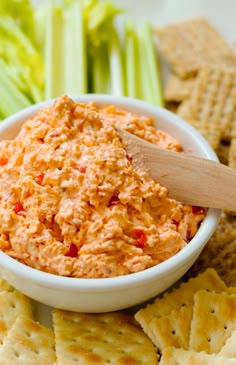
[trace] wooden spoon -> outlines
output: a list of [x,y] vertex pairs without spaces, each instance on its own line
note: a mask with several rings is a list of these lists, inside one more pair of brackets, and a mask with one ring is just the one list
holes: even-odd
[[169,197],[176,199],[182,203],[191,205],[224,209],[229,210],[236,211],[236,171],[218,162],[181,153],[171,151],[161,148],[117,127],[116,129],[120,135],[129,155],[133,158],[134,167],[144,169],[148,172],[150,176],[168,189],[169,193]]

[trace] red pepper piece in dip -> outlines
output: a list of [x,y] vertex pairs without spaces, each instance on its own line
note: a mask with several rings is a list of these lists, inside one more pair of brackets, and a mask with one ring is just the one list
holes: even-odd
[[68,256],[74,258],[74,257],[78,257],[78,248],[75,244],[71,243],[68,250],[65,254],[65,256]]
[[0,157],[0,166],[4,166],[8,163],[8,159],[4,157]]
[[141,248],[143,248],[145,245],[147,241],[147,237],[145,233],[144,234],[143,230],[139,229],[136,229],[134,230],[135,234],[137,240],[136,247]]
[[21,202],[20,203],[19,201],[15,203],[13,209],[14,212],[18,215],[23,212],[24,212],[24,208]]
[[40,173],[38,174],[40,175],[35,176],[34,180],[37,184],[42,185],[45,174],[42,172]]
[[179,226],[180,222],[179,222],[174,219],[172,219],[172,223],[176,226],[177,229]]
[[119,202],[119,199],[117,195],[113,195],[110,199],[108,205],[109,207],[115,205]]
[[198,206],[192,206],[192,212],[194,215],[197,214],[204,214],[205,212],[205,208]]
[[82,173],[86,173],[87,167],[88,166],[80,165],[73,165],[72,168],[76,170],[77,170]]

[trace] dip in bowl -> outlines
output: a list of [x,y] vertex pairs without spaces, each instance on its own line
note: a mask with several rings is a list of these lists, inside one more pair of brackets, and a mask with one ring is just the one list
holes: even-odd
[[166,289],[181,277],[196,259],[215,229],[220,215],[218,210],[184,206],[179,202],[168,198],[168,193],[166,189],[148,178],[147,174],[134,171],[131,156],[128,156],[114,127],[116,124],[125,129],[163,147],[215,160],[216,156],[206,141],[189,125],[170,112],[141,101],[104,95],[83,95],[72,100],[65,96],[56,100],[33,106],[11,117],[2,124],[0,130],[0,140],[6,140],[0,144],[2,161],[0,217],[1,221],[0,264],[4,275],[12,285],[25,294],[45,304],[64,309],[87,312],[101,312],[121,309],[144,302]]

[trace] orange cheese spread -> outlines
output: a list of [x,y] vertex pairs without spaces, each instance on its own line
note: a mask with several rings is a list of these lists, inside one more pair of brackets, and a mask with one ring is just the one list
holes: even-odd
[[124,275],[147,269],[167,259],[182,249],[195,234],[206,213],[204,209],[183,205],[168,197],[167,189],[149,178],[146,173],[137,172],[132,165],[132,159],[127,153],[114,126],[118,125],[122,128],[162,147],[181,152],[181,145],[173,138],[162,131],[154,129],[152,119],[126,111],[111,105],[98,106],[93,102],[85,104],[74,102],[66,96],[62,96],[51,105],[43,108],[35,117],[25,123],[14,140],[5,140],[0,142],[0,248],[7,254],[25,264],[40,270],[58,275],[85,278],[100,278]]

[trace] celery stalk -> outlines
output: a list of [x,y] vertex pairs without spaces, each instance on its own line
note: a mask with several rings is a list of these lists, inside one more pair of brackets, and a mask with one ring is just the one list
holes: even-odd
[[4,62],[0,59],[0,96],[1,94],[0,103],[0,114],[4,117],[6,117],[32,104],[30,100],[22,93],[20,91],[16,86],[14,82],[8,76],[6,71]]
[[44,54],[45,38],[45,17],[47,9],[47,5],[46,1],[44,1],[36,6],[34,11],[35,27],[35,40],[37,48],[38,48],[42,55]]
[[24,47],[26,51],[30,53],[34,53],[36,50],[33,44],[30,39],[26,36],[16,24],[12,18],[8,17],[1,17],[0,20],[0,30],[1,34],[5,34],[10,37],[8,38],[13,38]]
[[74,1],[71,5],[66,12],[65,27],[65,41],[64,45],[65,61],[65,92],[70,95],[75,95],[85,93],[87,92],[87,65],[86,42],[86,38],[83,19],[83,14],[81,5],[80,1]]
[[110,36],[114,28],[114,20],[116,16],[122,12],[122,10],[116,7],[113,3],[109,1],[93,0],[82,0],[83,4],[83,11],[85,19],[86,28],[88,41],[89,44],[92,49],[98,47],[105,42],[109,41]]
[[120,40],[116,31],[114,31],[109,43],[109,54],[110,74],[111,90],[111,94],[118,96],[123,96],[125,93],[125,86],[124,69],[122,49]]
[[126,79],[126,92],[127,96],[135,98],[139,98],[140,95],[139,90],[140,83],[139,80],[139,69],[138,54],[137,39],[135,31],[132,22],[126,22],[125,35],[125,67],[126,75],[125,73]]
[[13,71],[12,79],[16,78],[17,81],[23,83],[23,92],[28,95],[32,102],[42,101],[43,78],[42,76],[44,71],[43,62],[41,56],[29,37],[29,36],[24,33],[16,21],[11,16],[2,16],[0,19],[0,54],[7,64]]
[[46,12],[45,46],[45,95],[46,99],[50,99],[59,96],[65,92],[64,85],[64,65],[63,60],[64,56],[63,43],[63,33],[64,29],[63,10],[61,7],[55,7],[52,0],[48,0],[47,7],[45,8]]
[[151,89],[147,70],[146,55],[146,51],[145,47],[146,47],[144,43],[142,34],[139,28],[137,32],[138,48],[139,65],[140,83],[140,98],[145,101],[152,102],[152,89]]
[[108,45],[109,44],[106,43],[102,44],[94,50],[94,53],[92,59],[93,66],[92,73],[92,92],[95,93],[110,93],[109,66],[108,49]]
[[35,45],[35,35],[34,8],[31,0],[0,0],[0,11],[1,17],[7,18],[9,19],[13,19],[15,24],[17,25],[17,28],[21,30],[30,40]]
[[140,74],[143,74],[145,68],[146,80],[144,81],[145,74],[142,76],[143,84],[144,99],[148,100],[153,103],[160,106],[164,106],[160,73],[160,68],[158,60],[158,56],[154,46],[152,28],[148,22],[144,22],[140,30],[140,43],[142,43],[142,55],[140,55],[142,61],[141,68],[143,68]]
[[33,100],[34,103],[38,103],[43,101],[44,99],[43,90],[39,90],[39,88],[32,84],[31,86],[30,84],[30,89]]
[[0,58],[0,67],[2,71],[4,68],[4,71],[7,77],[15,84],[16,88],[18,88],[20,92],[25,93],[25,84],[23,78],[22,80],[21,70],[14,65],[10,64],[8,64]]

